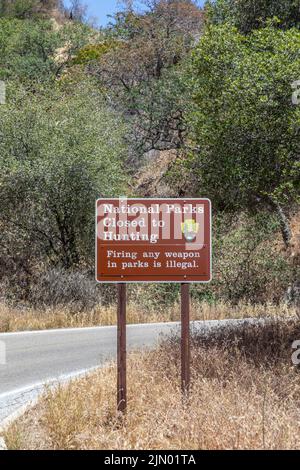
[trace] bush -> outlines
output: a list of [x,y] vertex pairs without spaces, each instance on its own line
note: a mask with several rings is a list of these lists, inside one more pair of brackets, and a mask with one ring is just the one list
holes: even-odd
[[35,308],[58,307],[66,307],[72,311],[86,311],[91,309],[101,302],[101,296],[94,279],[86,274],[78,271],[70,272],[57,269],[51,269],[43,273],[38,277],[34,285],[31,286],[30,302]]
[[254,304],[268,301],[278,303],[283,298],[291,279],[291,272],[289,264],[280,249],[280,244],[276,243],[277,238],[278,223],[275,217],[266,213],[254,216],[245,213],[233,220],[230,216],[216,218],[214,231],[216,235],[213,246],[213,280],[211,284],[201,286],[195,285],[192,291],[194,298],[211,302],[221,300],[236,304],[242,301]]
[[178,283],[166,283],[158,284],[152,283],[154,284],[142,284],[134,285],[130,286],[129,291],[129,299],[144,310],[148,311],[157,310],[163,308],[172,306],[179,298],[179,294],[180,288]]
[[111,42],[107,41],[102,43],[94,44],[89,44],[80,49],[72,60],[70,65],[88,65],[90,62],[97,61],[106,53],[112,49],[118,46],[117,42]]

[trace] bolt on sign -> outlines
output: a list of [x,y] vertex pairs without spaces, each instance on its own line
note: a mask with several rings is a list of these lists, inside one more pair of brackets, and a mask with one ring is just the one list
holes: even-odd
[[207,199],[133,199],[122,198],[118,199],[98,199],[96,205],[96,280],[101,283],[156,282],[176,282],[182,283],[199,282],[203,283],[211,281],[211,202]]

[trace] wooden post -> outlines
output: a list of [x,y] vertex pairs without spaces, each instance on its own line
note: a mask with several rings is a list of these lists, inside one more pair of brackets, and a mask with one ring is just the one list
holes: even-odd
[[189,284],[183,283],[181,286],[181,386],[183,394],[187,397],[188,393],[190,384],[190,309],[189,288]]
[[126,370],[126,284],[120,283],[118,286],[118,298],[117,321],[117,407],[118,411],[125,412],[127,404]]

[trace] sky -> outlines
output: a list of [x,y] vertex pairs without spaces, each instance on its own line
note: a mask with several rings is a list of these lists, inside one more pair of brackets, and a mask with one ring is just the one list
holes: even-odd
[[[97,21],[98,25],[104,26],[108,23],[109,19],[106,15],[113,14],[117,8],[120,4],[120,0],[84,0],[81,2],[88,6],[88,10],[89,16],[94,17]],[[199,5],[203,5],[204,1],[199,0]],[[66,4],[68,4],[68,0],[66,0]]]

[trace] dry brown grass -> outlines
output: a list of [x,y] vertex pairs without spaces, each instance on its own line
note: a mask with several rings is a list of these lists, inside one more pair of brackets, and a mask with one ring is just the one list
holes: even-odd
[[[83,327],[112,325],[116,324],[116,306],[104,307],[99,307],[87,312],[74,313],[65,308],[38,310],[27,308],[12,308],[0,302],[0,332],[8,332],[17,331]],[[285,304],[277,306],[272,304],[261,305],[241,304],[236,306],[232,306],[222,303],[214,305],[194,303],[191,308],[191,320],[204,320],[219,319],[261,317],[292,317],[296,315],[296,311],[292,308],[288,308]],[[129,304],[127,308],[127,320],[128,324],[146,323],[175,321],[179,321],[180,317],[180,308],[178,303],[171,307],[165,307],[145,311],[143,308],[133,304]]]
[[174,337],[165,341],[154,352],[134,353],[130,355],[128,366],[129,401],[127,414],[124,418],[116,413],[115,406],[116,371],[114,365],[110,365],[82,379],[74,380],[69,385],[46,391],[40,403],[6,431],[5,438],[9,449],[211,449],[300,449],[300,423],[299,416],[300,394],[299,370],[291,365],[291,342],[300,337],[300,327],[295,320],[284,323],[275,321],[259,327],[253,326],[244,327],[237,331],[217,332],[212,336],[204,338],[197,336],[193,337],[192,358],[192,388],[188,402],[182,402],[178,381],[179,353],[178,339]]

